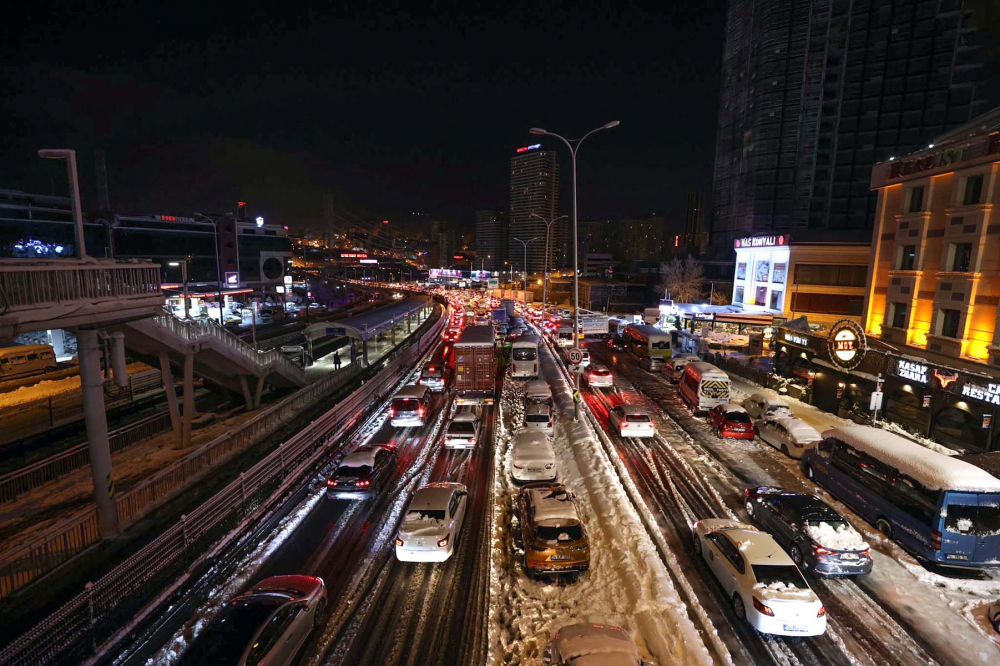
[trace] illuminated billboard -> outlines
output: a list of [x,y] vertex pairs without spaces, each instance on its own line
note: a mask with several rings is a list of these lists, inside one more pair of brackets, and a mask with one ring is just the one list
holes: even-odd
[[471,280],[482,281],[488,280],[491,276],[491,272],[482,270],[471,270]]
[[429,271],[429,278],[433,279],[436,278],[461,278],[463,273],[459,270],[449,269],[437,269],[431,268]]

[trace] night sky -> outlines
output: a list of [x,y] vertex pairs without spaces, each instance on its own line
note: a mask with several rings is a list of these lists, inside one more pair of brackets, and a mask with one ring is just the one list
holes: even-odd
[[[0,188],[64,194],[67,186],[60,166],[36,157],[38,148],[75,148],[79,153],[85,209],[97,207],[93,176],[93,149],[106,151],[112,209],[129,213],[225,212],[245,198],[252,214],[299,228],[321,221],[323,193],[330,192],[370,215],[397,217],[410,210],[439,215],[471,229],[476,208],[507,206],[509,158],[517,146],[535,142],[526,130],[533,125],[574,137],[615,118],[622,126],[589,139],[580,153],[580,216],[682,214],[686,189],[711,186],[725,2],[659,2],[591,9],[535,3],[436,3],[425,9],[358,3],[273,4],[264,12],[242,4],[162,2],[19,3],[18,16],[8,6],[0,33],[0,71],[4,85]],[[569,184],[563,189],[563,209],[569,211]],[[568,178],[568,156],[564,149],[559,158]]]

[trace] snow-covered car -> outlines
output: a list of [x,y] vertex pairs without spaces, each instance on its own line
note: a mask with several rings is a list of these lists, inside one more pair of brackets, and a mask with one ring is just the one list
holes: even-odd
[[622,628],[608,624],[579,623],[562,627],[556,633],[549,645],[546,664],[550,666],[578,666],[590,664],[599,664],[603,666],[652,666],[652,663],[641,659],[638,651],[629,635]]
[[686,366],[692,362],[697,362],[702,361],[700,357],[694,354],[686,353],[674,354],[667,363],[666,372],[671,382],[675,383],[679,382]]
[[649,372],[653,373],[662,371],[665,366],[665,360],[660,356],[644,355],[639,362],[639,367]]
[[988,618],[996,631],[1000,633],[1000,600],[998,600],[989,606],[988,611]]
[[231,664],[241,666],[256,664],[281,665],[291,664],[313,629],[318,625],[327,605],[327,592],[322,578],[302,575],[287,575],[267,578],[245,593],[232,599],[212,618],[181,655],[179,664]]
[[624,404],[609,410],[609,425],[622,437],[647,438],[655,436],[655,426],[646,410],[636,406]]
[[758,392],[752,394],[743,401],[742,405],[754,420],[762,419],[771,416],[793,416],[791,409],[786,402],[779,398],[767,396],[763,393]]
[[333,499],[362,500],[377,495],[381,489],[394,475],[397,465],[397,455],[394,448],[376,444],[364,444],[345,456],[341,461],[336,471],[327,481],[327,495]]
[[696,522],[694,533],[694,549],[704,560],[726,592],[737,618],[748,623],[761,633],[788,636],[817,636],[825,633],[827,622],[826,608],[809,586],[797,566],[772,537],[750,525],[726,519],[707,519]]
[[551,406],[545,403],[532,403],[525,406],[523,421],[523,428],[529,430],[533,430],[544,433],[551,436],[553,432],[553,425],[552,410]]
[[869,545],[864,539],[843,517],[817,497],[766,486],[747,488],[745,495],[745,508],[751,519],[774,537],[800,569],[822,575],[865,575],[871,573],[873,562]]
[[752,420],[743,407],[732,403],[718,405],[709,411],[709,420],[719,436],[723,437],[741,439],[754,439],[754,430]]
[[551,406],[553,403],[553,396],[550,388],[547,382],[542,379],[536,379],[528,382],[525,388],[524,399],[525,408],[534,403],[543,403]]
[[524,485],[518,496],[518,511],[522,543],[524,548],[523,565],[529,576],[548,574],[578,574],[588,570],[590,562],[589,541],[578,513],[572,493],[565,486],[555,483],[538,482]]
[[557,474],[555,454],[550,440],[544,433],[528,430],[522,430],[516,435],[511,454],[511,474],[515,483],[520,483],[532,481],[555,481]]
[[468,492],[465,484],[440,482],[426,485],[416,490],[411,499],[395,540],[397,560],[409,562],[443,562],[452,556],[465,518]]
[[605,366],[600,364],[595,364],[590,367],[584,375],[587,381],[588,385],[594,388],[601,387],[614,387],[613,375],[609,369]]
[[785,416],[769,416],[759,420],[756,424],[757,433],[762,440],[792,458],[800,459],[805,451],[816,446],[823,439],[818,431],[803,420],[795,417]]
[[480,424],[479,419],[473,411],[469,410],[457,412],[449,423],[444,436],[444,447],[448,449],[470,449],[475,448],[479,438]]

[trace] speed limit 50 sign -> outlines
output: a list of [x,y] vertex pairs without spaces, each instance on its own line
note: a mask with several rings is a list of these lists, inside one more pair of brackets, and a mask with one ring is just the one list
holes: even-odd
[[570,363],[577,365],[581,363],[583,359],[583,351],[579,348],[573,348],[569,350],[568,358]]

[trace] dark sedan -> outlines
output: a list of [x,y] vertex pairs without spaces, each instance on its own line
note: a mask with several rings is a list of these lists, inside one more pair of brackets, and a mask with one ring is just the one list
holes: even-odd
[[608,346],[612,349],[617,350],[627,350],[627,344],[625,340],[621,336],[617,335],[610,335],[606,338]]
[[861,535],[835,511],[816,496],[797,493],[775,487],[749,487],[745,493],[745,508],[752,521],[769,532],[803,571],[828,576],[866,575],[871,572],[873,563],[870,548]]

